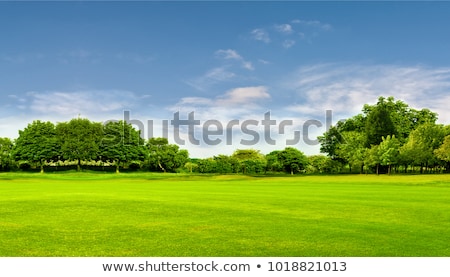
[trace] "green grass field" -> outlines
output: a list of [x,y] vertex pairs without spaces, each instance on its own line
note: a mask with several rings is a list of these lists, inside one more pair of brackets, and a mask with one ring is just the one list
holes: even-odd
[[450,256],[450,175],[375,176],[371,175],[275,177],[223,176],[182,176],[158,174],[105,174],[79,173],[53,174],[12,174],[0,174],[0,256],[101,256],[106,257],[119,256],[150,257],[213,256],[401,256]]

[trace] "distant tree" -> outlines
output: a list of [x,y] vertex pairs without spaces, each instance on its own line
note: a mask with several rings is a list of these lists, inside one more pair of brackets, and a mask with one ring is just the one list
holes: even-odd
[[169,144],[167,138],[150,138],[146,144],[148,156],[148,161],[150,170],[168,172],[175,172],[176,169],[180,168],[185,165],[188,161],[189,155],[187,150],[180,150],[178,145],[173,144]]
[[197,169],[198,168],[198,164],[193,162],[188,162],[183,166],[191,173],[193,173],[194,169]]
[[101,123],[92,122],[84,118],[71,119],[69,122],[61,122],[56,125],[56,132],[61,148],[62,155],[64,159],[77,161],[77,170],[81,171],[81,161],[97,159],[99,155],[99,146],[103,136],[102,126]]
[[364,161],[367,149],[365,146],[365,141],[366,137],[365,137],[364,133],[356,131],[346,131],[342,133],[343,142],[338,145],[336,152],[339,156],[343,158],[343,160],[347,161],[351,172],[353,166],[360,167],[360,173],[364,172],[363,171],[364,165]]
[[241,172],[245,174],[258,173],[264,172],[266,167],[266,160],[264,156],[258,150],[250,149],[238,149],[233,153],[232,157],[238,161],[239,161]]
[[11,166],[12,161],[11,154],[12,156],[13,142],[8,138],[0,138],[0,171],[3,170],[8,170]]
[[331,158],[323,155],[313,155],[307,157],[308,161],[307,172],[310,173],[329,173],[333,172],[333,169],[331,165],[332,162]]
[[380,171],[379,170],[381,159],[379,149],[379,145],[372,145],[372,147],[368,149],[365,156],[365,160],[364,162],[366,166],[371,167],[375,167],[376,169],[376,174],[378,175]]
[[216,172],[219,173],[224,174],[231,173],[235,173],[239,172],[239,160],[234,157],[229,156],[225,155],[217,155],[219,156],[214,156],[213,158],[215,162]]
[[377,105],[370,110],[367,115],[365,130],[366,136],[366,147],[370,147],[372,145],[380,145],[383,136],[394,135],[397,133],[394,123],[392,121],[391,115],[388,107],[383,97],[380,97]]
[[438,160],[437,161],[434,151],[440,147],[444,140],[445,134],[443,125],[437,125],[433,123],[426,123],[418,126],[409,136],[407,141],[400,149],[402,160],[406,163],[420,166],[420,172],[422,173],[424,168],[427,168],[436,164]]
[[266,171],[273,172],[283,172],[284,170],[283,166],[280,160],[280,155],[279,155],[281,151],[277,150],[271,152],[265,156],[267,163],[266,167]]
[[434,150],[434,153],[436,157],[440,160],[445,161],[447,164],[447,171],[449,171],[450,169],[450,135],[447,135],[444,140],[444,141],[440,146],[440,147]]
[[285,171],[291,174],[292,175],[296,172],[298,172],[305,169],[307,165],[308,161],[307,157],[299,150],[295,148],[291,147],[286,147],[285,149],[279,152],[279,159]]
[[19,136],[15,142],[15,145],[13,151],[13,155],[16,161],[26,161],[39,164],[41,173],[44,173],[44,163],[53,160],[57,160],[61,150],[60,145],[58,142],[55,126],[52,122],[42,122],[38,120],[30,124],[23,130],[19,130]]
[[318,136],[318,140],[321,144],[320,148],[320,152],[322,153],[326,153],[331,159],[336,160],[343,160],[343,158],[339,156],[338,152],[338,148],[341,143],[343,143],[343,136],[342,138],[343,127],[344,123],[340,121],[334,126],[330,127],[330,129],[321,136]]
[[103,137],[102,137],[99,149],[99,154],[102,160],[110,160],[115,162],[116,166],[116,173],[119,173],[119,167],[121,163],[142,162],[145,160],[145,150],[144,141],[140,136],[140,132],[133,128],[132,124],[122,121],[110,122],[103,126]]
[[380,164],[383,165],[388,166],[388,174],[391,174],[391,169],[393,164],[397,164],[399,160],[399,151],[400,143],[398,139],[393,135],[392,137],[388,135],[386,138],[382,136],[382,141],[378,147]]

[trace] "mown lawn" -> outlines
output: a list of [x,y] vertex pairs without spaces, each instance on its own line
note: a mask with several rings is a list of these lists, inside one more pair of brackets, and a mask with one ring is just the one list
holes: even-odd
[[369,175],[277,177],[219,176],[182,176],[158,174],[114,174],[69,173],[65,174],[0,174],[0,256],[132,256],[136,257],[227,256],[428,256],[450,256],[450,175],[379,176]]

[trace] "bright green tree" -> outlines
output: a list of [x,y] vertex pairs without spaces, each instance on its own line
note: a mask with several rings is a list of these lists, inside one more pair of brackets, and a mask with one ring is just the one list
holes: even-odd
[[440,146],[440,147],[434,150],[434,153],[436,157],[440,160],[445,161],[447,164],[447,171],[449,171],[450,169],[450,135],[447,135],[444,140],[444,141]]
[[13,146],[13,142],[8,138],[0,138],[0,171],[4,170],[8,170],[11,166],[12,159],[11,158]]
[[393,135],[392,137],[388,135],[386,138],[382,136],[382,141],[378,147],[380,164],[386,166],[388,166],[388,174],[391,174],[392,165],[397,164],[399,160],[399,151],[400,143],[398,139]]
[[238,149],[233,153],[232,158],[236,159],[239,163],[240,167],[240,171],[245,174],[260,173],[264,172],[267,164],[265,157],[261,154],[259,150],[251,149]]

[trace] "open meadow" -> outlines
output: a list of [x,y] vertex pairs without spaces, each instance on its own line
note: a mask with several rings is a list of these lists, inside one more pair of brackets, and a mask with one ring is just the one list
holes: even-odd
[[0,256],[7,257],[42,256],[163,257],[190,257],[220,256],[232,257],[275,256],[342,256],[347,257],[412,256],[423,257],[450,256],[450,175],[416,175],[394,176],[358,175],[258,177],[238,175],[206,176],[144,173],[116,174],[79,173],[72,172],[48,174],[0,173]]

